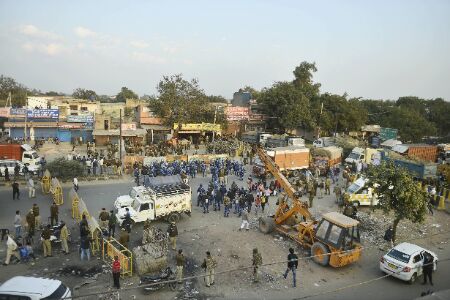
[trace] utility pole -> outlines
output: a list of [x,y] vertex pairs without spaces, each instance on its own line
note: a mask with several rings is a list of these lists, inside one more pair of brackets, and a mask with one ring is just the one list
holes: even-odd
[[119,158],[122,166],[122,109],[120,109],[120,113],[119,128]]
[[317,138],[320,138],[321,129],[320,127],[320,123],[323,110],[323,103],[322,101],[321,106],[318,122],[318,129]]
[[[212,138],[213,148],[213,154],[217,153],[215,151],[215,127],[214,125],[213,127],[213,134]],[[217,110],[217,105],[215,108],[214,118],[214,122],[213,124],[215,125],[216,124]]]
[[26,144],[27,138],[27,128],[28,116],[27,118],[28,112],[28,100],[27,95],[26,93],[26,98],[25,113],[25,117],[24,134],[24,140]]

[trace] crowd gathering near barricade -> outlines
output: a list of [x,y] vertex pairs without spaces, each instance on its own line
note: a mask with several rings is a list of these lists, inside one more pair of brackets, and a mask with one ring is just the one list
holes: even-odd
[[[273,196],[280,195],[279,202],[285,195],[279,182],[266,173],[264,167],[255,165],[256,150],[248,145],[240,153],[240,157],[236,157],[235,145],[225,148],[224,140],[220,142],[219,152],[230,152],[232,158],[218,158],[207,161],[197,159],[189,160],[161,161],[155,160],[145,165],[137,162],[132,164],[132,172],[136,185],[150,186],[150,177],[179,175],[186,184],[192,178],[201,177],[207,178],[207,183],[200,184],[194,192],[193,204],[204,214],[214,211],[226,218],[233,216],[240,218],[239,231],[250,230],[250,220],[252,213],[257,217],[261,214],[265,214]],[[59,218],[59,209],[55,202],[49,207],[50,217],[47,224],[42,223],[39,205],[35,203],[24,216],[18,209],[13,219],[14,231],[2,230],[2,240],[6,239],[7,251],[4,266],[10,265],[12,257],[24,262],[37,259],[34,253],[37,238],[41,241],[43,257],[52,257],[55,252],[55,245],[59,243],[60,253],[69,254],[70,233],[64,221]],[[289,179],[299,195],[307,197],[309,207],[313,207],[314,201],[334,192],[336,201],[342,208],[344,215],[355,218],[357,208],[346,202],[343,193],[348,186],[366,171],[367,166],[364,162],[340,169],[339,165],[326,170],[322,175],[319,169],[304,170]],[[106,162],[106,158],[95,151],[85,156],[78,155],[73,150],[65,159],[78,161],[85,165],[87,175],[101,175],[108,172],[123,174],[119,162],[113,161]],[[20,200],[20,192],[16,180],[21,172],[25,177],[30,199],[35,198],[35,183],[25,166],[22,171],[18,165],[14,170],[14,174],[9,174],[8,169],[0,167],[1,174],[8,182],[13,175],[13,200]],[[144,147],[144,154],[155,157],[173,153],[179,154],[191,148],[191,142],[171,146],[164,143]],[[103,236],[116,237],[117,220],[114,211],[103,208],[98,217]],[[176,224],[171,223],[167,231],[172,245],[172,249],[176,251],[177,280],[181,282],[185,260],[183,250],[176,248],[176,239],[178,235]],[[85,215],[79,223],[80,239],[80,260],[90,259],[91,240]],[[217,262],[208,250],[202,266],[207,274],[205,281],[208,287],[214,284],[214,274]],[[118,236],[118,242],[127,249],[129,244],[131,231],[127,221],[130,217],[129,212],[125,217],[124,225]],[[298,265],[298,259],[291,247],[288,257],[288,265],[284,277],[286,278],[289,272],[293,272],[293,285],[296,286],[296,269]],[[259,279],[259,268],[262,264],[262,254],[255,248],[252,253],[253,278],[256,283]],[[120,263],[116,257],[112,266],[115,287],[119,288]],[[41,168],[38,175],[42,177],[47,163],[43,156],[39,163]],[[79,188],[78,179],[74,178],[73,182],[75,191]],[[436,187],[430,186],[429,194],[436,194]],[[251,175],[246,171],[248,163],[253,167]],[[116,167],[111,171],[107,171],[107,165]]]

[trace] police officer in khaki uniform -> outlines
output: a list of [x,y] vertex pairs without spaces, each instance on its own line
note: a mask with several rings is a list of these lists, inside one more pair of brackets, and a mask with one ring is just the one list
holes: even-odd
[[41,236],[43,240],[43,247],[44,257],[50,257],[52,256],[51,241],[50,243],[51,232],[50,228],[51,228],[50,224],[48,224],[43,231],[41,235]]
[[41,218],[39,208],[36,203],[34,203],[32,208],[35,219],[35,226],[39,231],[41,223]]
[[102,209],[99,215],[100,225],[101,228],[104,229],[108,229],[109,217],[110,217],[108,212],[107,212],[105,208],[102,208]]

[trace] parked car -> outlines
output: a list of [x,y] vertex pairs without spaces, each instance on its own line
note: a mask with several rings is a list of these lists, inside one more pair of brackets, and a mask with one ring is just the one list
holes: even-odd
[[20,276],[16,276],[3,283],[0,287],[0,299],[4,300],[27,299],[31,300],[50,299],[65,299],[71,297],[71,290],[59,280],[43,278]]
[[[12,176],[14,175],[14,169],[16,165],[16,163],[19,164],[20,170],[19,174],[23,176],[23,169],[25,165],[20,161],[11,159],[8,159],[4,160],[0,160],[0,169],[3,176],[4,176],[4,167],[6,166],[8,169],[9,175]],[[28,168],[30,173],[35,175],[38,173],[39,167],[37,166],[26,164]]]
[[436,254],[428,250],[414,244],[406,243],[406,242],[398,245],[393,248],[380,259],[380,269],[385,273],[392,275],[392,276],[402,280],[407,281],[412,284],[423,272],[423,263],[425,254],[430,254],[434,259],[433,271],[436,271],[438,258]]

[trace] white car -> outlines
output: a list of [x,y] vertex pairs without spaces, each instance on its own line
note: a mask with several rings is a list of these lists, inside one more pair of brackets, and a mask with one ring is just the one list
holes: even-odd
[[[23,169],[25,165],[20,161],[11,159],[8,159],[4,160],[0,160],[0,168],[2,176],[4,176],[4,170],[7,166],[9,175],[11,178],[14,174],[14,169],[17,163],[19,165],[20,169],[19,174],[23,176]],[[39,166],[33,166],[29,164],[27,164],[28,169],[31,174],[37,174],[39,169]]]
[[424,254],[428,253],[433,256],[434,260],[433,271],[436,271],[438,258],[436,254],[419,246],[405,242],[398,245],[393,248],[380,259],[380,270],[399,279],[413,283],[423,272],[423,268]]
[[71,297],[71,292],[69,288],[64,285],[61,281],[53,279],[30,277],[20,276],[16,276],[3,283],[0,287],[0,299],[10,300],[17,299],[27,299],[31,300],[50,299],[65,299]]

